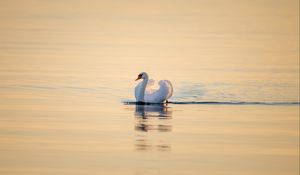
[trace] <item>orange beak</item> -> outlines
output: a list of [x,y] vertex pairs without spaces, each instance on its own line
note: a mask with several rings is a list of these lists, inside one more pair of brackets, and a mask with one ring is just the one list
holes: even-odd
[[142,78],[142,76],[140,75],[134,80],[136,81]]

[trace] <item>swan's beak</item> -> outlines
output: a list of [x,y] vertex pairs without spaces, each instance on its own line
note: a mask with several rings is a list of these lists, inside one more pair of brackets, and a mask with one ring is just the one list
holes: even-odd
[[142,76],[140,75],[134,80],[136,81],[142,78]]
[[140,79],[142,78],[139,77],[134,80],[136,81]]

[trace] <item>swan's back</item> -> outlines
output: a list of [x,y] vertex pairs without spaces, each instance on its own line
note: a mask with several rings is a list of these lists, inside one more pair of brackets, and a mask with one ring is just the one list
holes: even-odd
[[[170,81],[168,80],[163,80],[159,81],[159,89],[155,90],[151,90],[151,88],[147,88],[150,90],[146,90],[144,98],[145,98],[145,102],[154,103],[161,103],[165,101],[171,97],[173,93],[173,87]],[[150,86],[154,84],[154,82],[151,82]]]

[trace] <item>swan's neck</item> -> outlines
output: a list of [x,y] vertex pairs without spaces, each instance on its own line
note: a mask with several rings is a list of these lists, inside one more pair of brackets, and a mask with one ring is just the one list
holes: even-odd
[[140,102],[145,102],[144,99],[145,92],[148,81],[148,78],[147,78],[143,79],[143,80],[139,90],[138,95],[137,101]]

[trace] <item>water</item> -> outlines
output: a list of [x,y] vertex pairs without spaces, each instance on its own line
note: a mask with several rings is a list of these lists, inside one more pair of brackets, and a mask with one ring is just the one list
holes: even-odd
[[[293,175],[299,173],[299,29],[299,2],[295,1],[209,1],[113,1],[37,1],[33,0],[23,1],[0,2],[0,164],[0,174],[166,174],[249,174],[253,175],[266,174],[286,174]],[[141,71],[145,71],[154,79],[169,79],[174,85],[174,93],[168,105],[134,105],[134,80]]]

